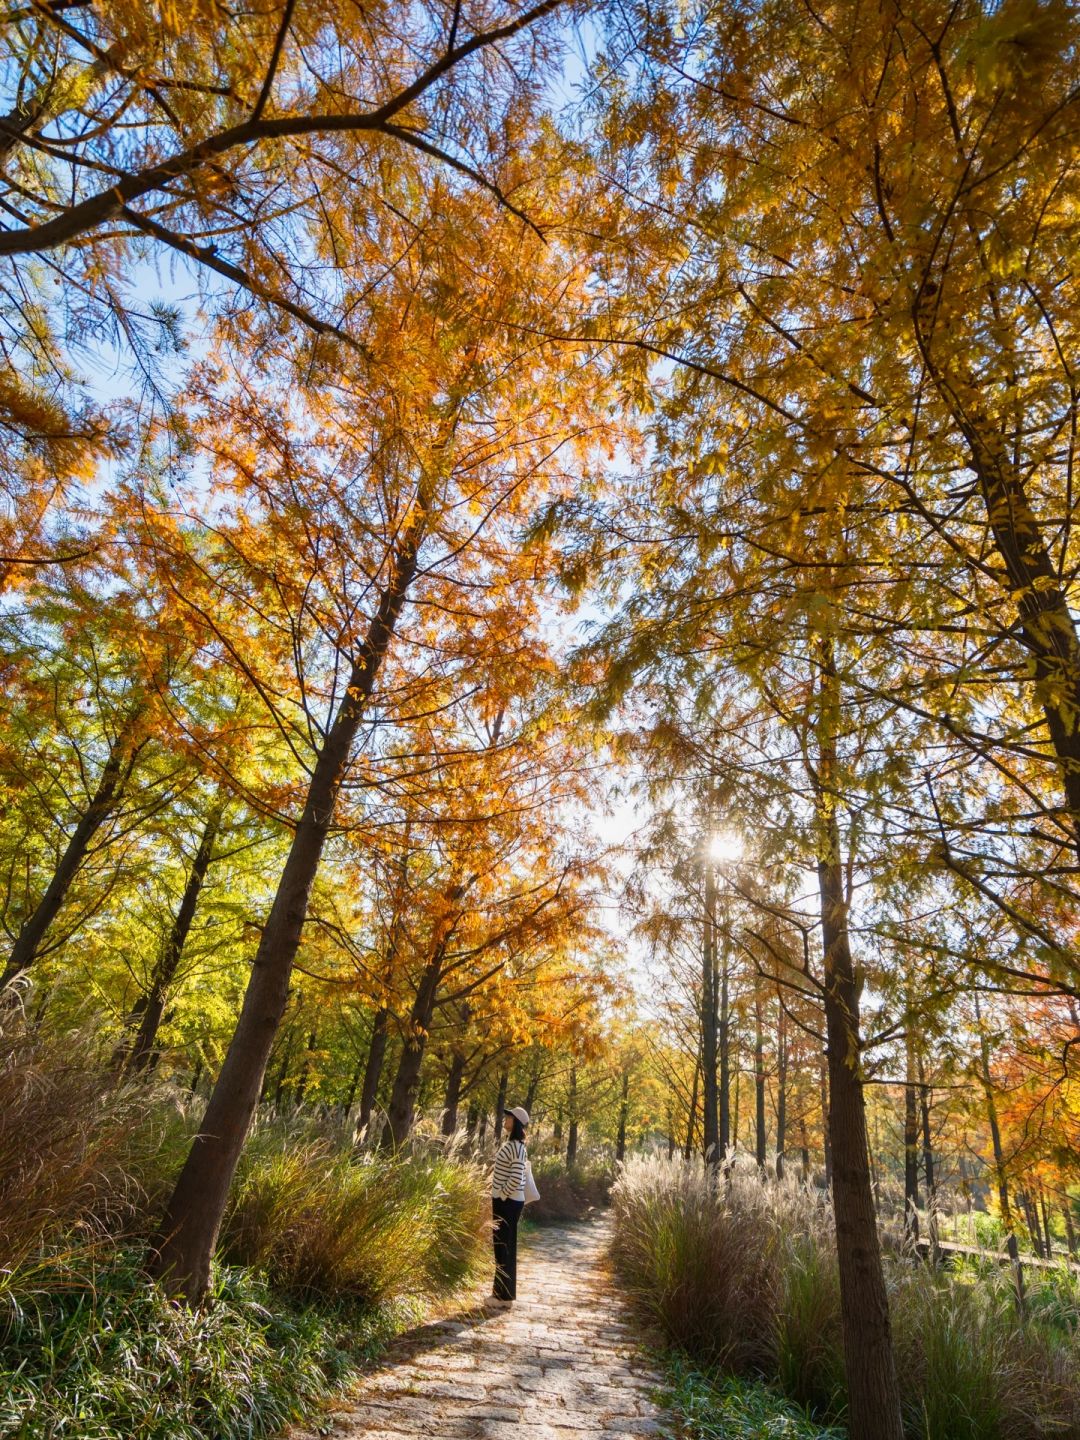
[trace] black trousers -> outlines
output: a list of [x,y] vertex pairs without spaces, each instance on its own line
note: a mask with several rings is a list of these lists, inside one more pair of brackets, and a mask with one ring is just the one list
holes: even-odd
[[497,1298],[514,1300],[516,1295],[517,1227],[524,1204],[523,1200],[492,1198],[492,1208],[494,1227],[493,1241],[496,1268],[493,1293]]

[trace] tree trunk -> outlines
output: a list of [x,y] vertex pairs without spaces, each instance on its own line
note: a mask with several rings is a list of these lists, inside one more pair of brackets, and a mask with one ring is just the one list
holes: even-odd
[[287,1032],[272,1103],[275,1111],[279,1111],[283,1100],[286,1082],[290,1071],[290,1065],[294,1039],[294,1035],[291,1028]]
[[927,1201],[928,1226],[931,1262],[936,1265],[939,1261],[939,1235],[938,1202],[931,1127],[931,1104],[930,1089],[926,1082],[923,1055],[918,1053],[918,1070],[924,1167]]
[[726,942],[720,950],[719,1041],[719,1111],[718,1122],[720,1159],[724,1159],[732,1143],[731,1102],[731,1049],[728,948]]
[[359,1112],[356,1127],[358,1133],[367,1131],[375,1103],[386,1053],[388,1034],[389,1010],[383,1005],[375,1014],[364,1073]]
[[981,1077],[990,1128],[998,1192],[999,1207],[1006,1234],[1006,1246],[1012,1267],[1016,1305],[1021,1316],[1027,1311],[1023,1272],[1010,1201],[1009,1189],[990,1067],[988,1038],[983,1026],[978,991],[974,995],[975,1013],[980,1042]]
[[777,1042],[778,1052],[777,1075],[777,1121],[776,1144],[776,1175],[778,1180],[782,1180],[784,1175],[784,1161],[786,1137],[786,1123],[787,1071],[788,1065],[786,1023],[786,1013],[778,998],[778,1027]]
[[1061,1209],[1064,1222],[1067,1244],[1070,1256],[1075,1259],[1078,1253],[1078,1246],[1077,1235],[1072,1213],[1070,1198],[1066,1194]]
[[916,1082],[913,1038],[909,1029],[905,1047],[906,1069],[904,1092],[904,1228],[905,1236],[913,1243],[919,1240],[918,1144],[919,1140]]
[[1030,1243],[1036,1258],[1041,1259],[1045,1258],[1043,1251],[1040,1222],[1030,1196],[1026,1190],[1020,1190],[1018,1196],[1020,1205],[1023,1212]]
[[39,996],[32,1015],[31,1024],[34,1031],[39,1031],[52,994],[52,989],[47,986],[41,986]]
[[824,1182],[827,1189],[831,1187],[833,1176],[832,1151],[829,1126],[829,1100],[827,1062],[827,1050],[822,1056],[820,1074],[820,1101],[822,1114]]
[[85,860],[94,837],[113,813],[129,779],[138,748],[133,742],[135,728],[142,711],[139,706],[124,723],[113,744],[87,808],[74,829],[44,893],[33,911],[21,926],[0,981],[0,991],[28,971],[37,959],[47,931],[59,912],[74,880]]
[[575,1165],[578,1146],[579,1128],[578,1105],[577,1074],[577,1066],[571,1066],[568,1105],[568,1138],[566,1156],[566,1170],[571,1170]]
[[[1007,574],[1008,591],[1017,609],[1023,643],[1032,657],[1036,691],[1058,763],[1075,848],[1080,853],[1080,640],[1058,569],[1044,539],[1044,533],[1002,428],[983,411],[983,397],[967,383],[948,373],[938,364],[916,311],[916,335],[933,382],[949,408],[968,448],[970,468],[976,477],[995,547]],[[1003,302],[991,293],[991,303],[996,307]]]
[[1064,590],[1023,483],[1002,440],[982,417],[971,416],[966,426],[966,436],[996,547],[1005,567],[1020,618],[1022,638],[1033,659],[1035,685],[1059,766],[1075,847],[1080,852],[1080,641]]
[[298,1106],[302,1103],[310,1077],[311,1057],[317,1047],[317,1033],[314,1029],[310,1032],[300,1072],[293,1090],[293,1105]]
[[815,781],[819,853],[818,868],[824,967],[823,997],[826,1023],[829,1084],[828,1126],[833,1166],[832,1196],[836,1231],[850,1440],[903,1440],[900,1402],[891,1337],[891,1323],[872,1191],[862,1069],[859,986],[851,953],[837,806],[837,765],[835,741],[840,715],[840,687],[828,641],[822,647],[818,769]]
[[138,1017],[138,1029],[122,1064],[127,1073],[134,1074],[146,1069],[154,1052],[157,1034],[170,988],[174,980],[195,915],[198,901],[213,857],[213,852],[224,813],[224,801],[218,801],[210,810],[183,894],[160,959],[154,970],[149,991],[132,1013],[132,1020]]
[[868,1135],[867,1151],[871,1182],[871,1188],[876,1208],[880,1191],[879,1180],[875,1158],[875,1147],[876,1135]]
[[457,1128],[461,1087],[465,1066],[464,1055],[454,1053],[447,1079],[441,1129],[443,1136],[452,1136]]
[[704,892],[700,1010],[703,1121],[703,1152],[708,1163],[717,1164],[720,1158],[717,1080],[718,1042],[716,1005],[715,922],[715,875],[712,863],[707,856],[704,863]]
[[[400,1057],[387,1109],[387,1122],[381,1137],[382,1148],[394,1150],[404,1143],[412,1128],[415,1104],[427,1039],[435,1012],[449,930],[445,924],[436,935],[434,945],[422,975],[411,1010]],[[449,899],[460,898],[461,887],[454,886]]]
[[622,1077],[618,1124],[616,1142],[615,1159],[616,1163],[621,1163],[625,1160],[627,1127],[629,1112],[629,1086],[630,1078],[628,1070],[624,1070]]
[[767,1158],[766,1105],[766,1081],[764,1059],[762,1017],[760,998],[755,995],[755,1047],[754,1051],[755,1079],[756,1160],[760,1170],[764,1173]]
[[367,637],[312,773],[306,803],[295,832],[269,915],[262,932],[238,1021],[202,1122],[165,1211],[156,1242],[153,1269],[175,1293],[194,1303],[201,1301],[209,1281],[210,1264],[235,1169],[259,1097],[269,1056],[288,1000],[290,978],[316,876],[353,745],[416,570],[424,512],[422,505],[397,546],[389,579],[369,628]]
[[349,1114],[355,1101],[356,1093],[359,1087],[364,1067],[363,1057],[359,1056],[354,1067],[346,1092],[342,1107],[345,1117]]
[[838,835],[830,836],[832,851],[819,864],[825,968],[825,1006],[828,1041],[829,1093],[828,1129],[832,1159],[832,1189],[837,1241],[851,1440],[903,1440],[899,1396],[892,1349],[890,1317],[872,1194],[864,1097],[861,1078],[858,988],[850,952]]
[[737,1148],[739,1142],[741,1067],[737,1054],[733,1066],[734,1079],[733,1094],[731,1140],[733,1147]]
[[494,1133],[496,1149],[502,1142],[503,1131],[502,1127],[504,1111],[506,1106],[509,1077],[509,1071],[505,1069],[500,1072],[494,1116]]
[[1039,1203],[1042,1219],[1045,1248],[1045,1255],[1048,1260],[1053,1259],[1053,1240],[1048,1208],[1045,1193],[1040,1186]]
[[689,1160],[693,1154],[697,1112],[700,1075],[700,1053],[696,1058],[692,1086],[686,1135],[683,1154],[685,1160]]

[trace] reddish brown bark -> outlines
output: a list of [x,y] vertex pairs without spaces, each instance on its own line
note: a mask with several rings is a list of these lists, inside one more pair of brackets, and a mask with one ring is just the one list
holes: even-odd
[[292,968],[307,914],[309,899],[354,743],[416,570],[422,526],[419,516],[402,536],[392,560],[389,576],[346,689],[313,770],[306,801],[256,953],[241,1012],[202,1123],[163,1216],[151,1266],[172,1291],[195,1303],[201,1300],[208,1285],[210,1264],[232,1179],[263,1084],[267,1063],[287,1002]]

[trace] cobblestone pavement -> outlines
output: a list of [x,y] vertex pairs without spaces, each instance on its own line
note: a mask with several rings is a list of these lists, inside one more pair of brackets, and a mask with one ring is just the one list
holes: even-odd
[[[379,1369],[364,1377],[323,1424],[335,1440],[397,1440],[420,1436],[436,1440],[625,1440],[670,1434],[670,1422],[650,1397],[660,1377],[638,1350],[635,1329],[609,1279],[602,1256],[608,1228],[603,1220],[541,1229],[526,1238],[519,1253],[518,1301],[500,1309],[479,1295],[453,1314],[400,1336],[385,1354]],[[310,1432],[293,1430],[289,1440],[309,1440]]]

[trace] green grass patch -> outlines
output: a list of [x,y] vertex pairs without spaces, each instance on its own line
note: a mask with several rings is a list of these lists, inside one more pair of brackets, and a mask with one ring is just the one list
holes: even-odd
[[131,1440],[220,1440],[267,1435],[316,1408],[417,1315],[416,1302],[396,1301],[374,1307],[289,1304],[249,1270],[218,1265],[210,1304],[198,1311],[173,1303],[140,1271],[141,1253],[122,1249],[81,1274],[68,1272],[65,1286],[22,1295],[19,1305],[8,1310],[0,1343],[0,1371],[6,1378],[0,1398],[0,1435],[17,1440]]
[[759,1380],[705,1373],[684,1356],[675,1351],[666,1362],[671,1387],[664,1395],[664,1401],[676,1415],[680,1440],[844,1440],[845,1430],[816,1423],[807,1412]]

